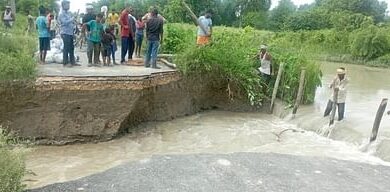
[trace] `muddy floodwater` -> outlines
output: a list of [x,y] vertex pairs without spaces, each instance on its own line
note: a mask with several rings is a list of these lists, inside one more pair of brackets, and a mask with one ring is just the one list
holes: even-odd
[[[323,86],[317,90],[315,104],[300,108],[297,115],[294,119],[289,115],[282,118],[277,116],[259,113],[237,113],[221,111],[210,111],[166,122],[150,123],[142,125],[145,131],[130,135],[108,142],[93,144],[83,144],[64,146],[40,146],[32,148],[27,158],[27,168],[37,174],[36,176],[26,176],[28,188],[34,188],[54,183],[73,180],[103,171],[126,162],[141,160],[156,155],[167,154],[220,153],[247,152],[276,153],[304,156],[319,156],[372,164],[389,165],[390,157],[390,116],[385,115],[380,128],[378,140],[362,152],[362,147],[366,144],[370,134],[377,109],[382,98],[390,97],[390,70],[351,65],[332,63],[322,63],[323,75]],[[335,124],[330,135],[322,135],[329,127],[327,126],[329,119],[321,117],[331,91],[327,88],[339,66],[346,67],[350,83],[348,89],[346,108],[346,119]],[[293,129],[297,131],[286,131],[279,138],[275,135],[286,129]]]

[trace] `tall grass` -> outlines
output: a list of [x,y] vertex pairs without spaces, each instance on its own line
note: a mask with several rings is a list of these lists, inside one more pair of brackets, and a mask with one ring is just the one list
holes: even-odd
[[1,25],[0,30],[0,81],[23,80],[30,80],[35,78],[37,73],[36,68],[36,62],[34,58],[34,53],[37,48],[37,37],[35,33],[26,33],[25,29],[27,25],[27,20],[23,15],[18,15],[15,25],[11,30],[5,29],[3,25]]
[[[264,31],[260,31],[249,28],[242,29],[223,27],[215,27],[212,44],[202,47],[195,46],[195,33],[186,32],[186,36],[175,36],[175,33],[168,33],[166,39],[181,39],[175,47],[180,47],[175,63],[178,65],[179,70],[189,77],[194,77],[211,76],[215,78],[224,80],[229,88],[234,87],[235,95],[244,94],[253,105],[258,105],[263,103],[265,99],[269,98],[272,86],[267,86],[256,70],[261,65],[256,56],[258,52],[260,44],[269,44],[271,53],[274,58],[273,67],[276,72],[280,63],[286,63],[286,68],[284,74],[283,86],[280,87],[280,98],[289,103],[293,102],[299,83],[299,76],[301,68],[306,68],[308,75],[304,98],[304,103],[309,103],[313,101],[316,87],[321,85],[320,77],[321,73],[318,65],[313,62],[309,62],[304,56],[293,49],[289,50],[279,47],[274,38],[274,33]],[[168,28],[171,30],[179,31],[191,29],[192,31],[196,31],[195,27],[184,25],[171,24]]]
[[15,137],[0,126],[0,185],[0,192],[18,192],[23,191],[24,187],[22,180],[25,173],[26,172],[24,160],[24,151],[19,148],[11,148],[11,144],[12,145],[18,142],[15,139]]

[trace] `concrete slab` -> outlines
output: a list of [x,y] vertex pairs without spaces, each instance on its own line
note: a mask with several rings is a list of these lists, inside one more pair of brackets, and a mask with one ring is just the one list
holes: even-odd
[[[81,66],[73,67],[69,68],[65,67],[61,64],[53,64],[39,65],[38,70],[40,76],[47,76],[70,77],[108,77],[131,76],[143,76],[150,75],[153,73],[176,71],[159,62],[158,64],[161,69],[144,68],[143,63],[143,58],[134,58],[133,62],[129,65],[118,65],[111,67],[88,67],[88,62],[86,52],[87,51],[83,50],[77,49],[76,53],[80,56],[80,62]],[[116,51],[116,60],[119,64],[120,58],[120,51]]]
[[125,164],[111,169],[107,171],[74,181],[52,185],[38,189],[29,190],[29,192],[58,192],[62,191],[109,192],[136,192],[140,191],[157,192],[255,192],[330,192],[361,192],[374,191],[383,192],[390,191],[390,167],[356,163],[326,158],[296,156],[275,154],[247,153],[227,154],[173,155],[157,156],[137,162]]

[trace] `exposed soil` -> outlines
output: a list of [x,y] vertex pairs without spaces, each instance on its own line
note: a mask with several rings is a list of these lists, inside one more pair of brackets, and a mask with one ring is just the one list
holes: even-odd
[[35,140],[38,144],[64,144],[78,142],[104,141],[109,140],[119,135],[133,130],[139,123],[151,121],[164,121],[173,119],[177,117],[189,115],[208,109],[218,109],[234,111],[252,111],[260,109],[249,106],[245,96],[238,95],[232,101],[227,92],[227,81],[222,80],[216,81],[205,78],[194,80],[185,79],[177,72],[167,72],[138,77],[45,77],[39,78],[34,84],[20,83],[9,85],[3,85],[0,91],[0,124],[4,125],[13,131],[17,132],[21,137]]

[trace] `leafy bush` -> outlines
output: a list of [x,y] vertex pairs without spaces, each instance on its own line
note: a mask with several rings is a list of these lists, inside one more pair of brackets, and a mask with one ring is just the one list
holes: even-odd
[[384,55],[389,52],[390,48],[389,42],[387,34],[387,31],[381,29],[381,28],[374,26],[369,27],[360,29],[356,32],[351,35],[351,45],[350,49],[353,56],[360,58],[366,59],[367,60],[376,58]]
[[302,69],[306,69],[304,95],[301,103],[313,103],[315,95],[316,88],[321,85],[321,79],[322,73],[318,64],[308,60],[305,55],[292,49],[281,49],[276,46],[271,45],[271,52],[273,55],[274,60],[273,61],[274,68],[278,68],[281,63],[284,63],[284,71],[281,82],[278,92],[281,99],[291,105],[295,101],[299,86],[300,76]]
[[24,154],[22,150],[12,149],[9,148],[9,145],[15,141],[11,135],[7,132],[0,125],[0,184],[0,192],[18,192],[23,191],[24,187],[22,181],[25,171]]
[[178,53],[175,63],[178,65],[179,70],[184,74],[191,77],[202,77],[207,75],[223,80],[227,83],[237,88],[236,92],[244,93],[252,104],[261,104],[263,100],[269,96],[269,92],[266,88],[265,84],[256,71],[259,66],[259,62],[256,56],[260,44],[269,42],[274,60],[273,65],[274,71],[277,71],[279,64],[283,62],[286,64],[283,86],[280,87],[280,98],[287,102],[292,103],[295,98],[299,83],[300,69],[304,66],[307,70],[308,77],[305,92],[304,102],[309,103],[313,101],[316,87],[321,83],[320,79],[321,73],[318,65],[310,62],[300,54],[279,47],[279,43],[275,43],[276,38],[269,32],[259,31],[249,27],[243,29],[239,29],[223,27],[216,27],[214,30],[213,40],[212,44],[202,47],[197,47],[194,42],[185,42],[191,46]]
[[265,95],[262,91],[262,84],[259,76],[255,71],[255,61],[253,60],[253,56],[256,52],[261,39],[256,33],[262,37],[266,37],[260,33],[262,32],[256,32],[251,28],[247,28],[243,30],[222,27],[218,27],[213,37],[213,43],[210,45],[202,47],[196,47],[195,42],[177,57],[176,62],[180,70],[186,75],[193,76],[200,76],[209,75],[219,79],[224,79],[230,84],[237,88],[237,92],[244,93],[253,104],[260,104]]
[[178,25],[180,24],[167,24],[165,28],[165,33],[163,49],[162,51],[165,53],[176,53],[182,50],[187,46],[194,43],[195,41],[195,35],[194,31],[195,31],[193,26],[181,24],[181,26]]
[[297,12],[289,18],[287,22],[285,24],[285,29],[288,30],[296,31],[303,30],[313,30],[326,29],[331,27],[331,23],[329,17],[329,16],[324,10],[320,9],[313,9],[311,10]]
[[341,12],[337,13],[334,13],[331,18],[333,27],[337,30],[342,31],[340,30],[352,31],[360,28],[367,27],[374,24],[374,21],[372,17],[369,17],[359,13]]

